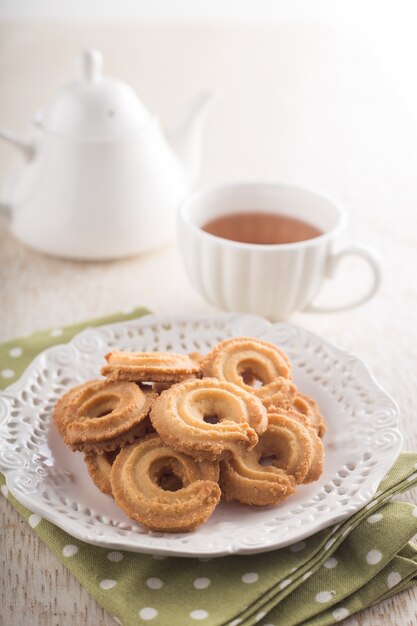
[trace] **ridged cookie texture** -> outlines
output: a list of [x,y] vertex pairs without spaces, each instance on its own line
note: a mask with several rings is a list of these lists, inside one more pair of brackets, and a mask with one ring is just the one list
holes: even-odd
[[95,485],[104,493],[108,495],[112,495],[110,479],[111,468],[117,455],[121,449],[117,449],[111,452],[106,452],[99,454],[84,454],[84,460],[89,474]]
[[316,429],[320,437],[324,435],[326,428],[324,419],[320,412],[316,402],[307,395],[300,393],[293,381],[290,361],[285,352],[275,345],[268,342],[257,339],[245,337],[239,337],[226,340],[217,344],[202,362],[203,376],[213,376],[219,379],[231,382],[256,395],[268,409],[272,407],[297,410],[309,418],[312,426]]
[[239,451],[253,448],[258,443],[258,437],[266,430],[267,424],[266,409],[258,398],[234,384],[212,378],[204,378],[182,382],[173,386],[158,397],[153,404],[150,416],[153,425],[164,442],[174,448],[197,458],[217,459],[226,458]]
[[86,453],[98,453],[106,451],[112,451],[134,441],[134,439],[144,435],[150,427],[148,417],[152,401],[157,395],[153,392],[144,392],[136,384],[123,381],[113,381],[103,380],[87,386],[69,402],[67,410],[71,417],[66,426],[65,442],[75,450],[80,450]]
[[190,378],[195,378],[202,370],[196,354],[190,356],[182,354],[159,352],[148,353],[146,352],[132,352],[112,351],[105,356],[107,363],[101,370],[101,374],[113,380],[126,380],[134,382],[176,382]]
[[315,430],[311,427],[306,417],[294,411],[277,410],[268,414],[268,427],[255,448],[232,458],[221,462],[221,473],[220,482],[223,494],[229,500],[237,500],[242,503],[258,506],[278,504],[294,493],[296,484],[304,484],[317,480],[322,473],[324,452],[323,445]]
[[165,445],[158,435],[152,434],[132,445],[125,447],[116,458],[111,471],[111,484],[113,496],[119,507],[130,517],[150,529],[162,532],[184,532],[193,530],[209,518],[220,500],[221,492],[218,484],[219,466],[217,462],[202,461],[198,462],[194,459]]

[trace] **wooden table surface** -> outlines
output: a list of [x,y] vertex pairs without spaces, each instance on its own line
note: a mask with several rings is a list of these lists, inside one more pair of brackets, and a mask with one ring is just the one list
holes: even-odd
[[[294,314],[290,321],[312,330],[344,349],[354,352],[368,363],[380,383],[400,404],[404,449],[417,449],[416,386],[417,322],[417,140],[417,130],[402,96],[394,90],[366,41],[328,28],[285,25],[266,27],[198,25],[171,28],[155,25],[79,24],[73,28],[60,24],[0,24],[0,39],[2,43],[0,121],[22,132],[31,114],[48,98],[69,71],[74,53],[88,41],[102,48],[113,74],[132,82],[151,108],[168,117],[167,99],[174,110],[190,95],[207,86],[223,91],[223,99],[209,120],[206,130],[202,182],[257,178],[286,180],[325,190],[342,201],[349,213],[348,239],[356,239],[378,248],[384,259],[384,282],[374,300],[355,310],[335,315]],[[141,304],[159,313],[215,311],[188,285],[175,244],[136,258],[108,263],[82,263],[52,259],[27,249],[9,235],[5,219],[0,220],[0,340],[7,340],[44,328],[55,328]],[[7,626],[110,626],[113,622],[4,500],[0,499],[3,520],[0,624]],[[347,626],[411,626],[417,623],[417,589],[412,589],[344,621]],[[326,287],[324,299],[342,298],[364,286],[368,277],[359,264],[345,262],[337,279]],[[4,183],[12,161],[11,148],[0,145],[0,183]],[[135,51],[136,65],[125,63],[127,52]],[[167,64],[168,56],[176,68],[175,81]],[[406,498],[417,503],[417,494],[410,492]]]

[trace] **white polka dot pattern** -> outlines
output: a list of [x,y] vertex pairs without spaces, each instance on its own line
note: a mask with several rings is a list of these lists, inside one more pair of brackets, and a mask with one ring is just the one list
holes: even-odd
[[53,329],[50,333],[51,337],[58,337],[62,335],[63,334],[63,330],[61,329]]
[[401,582],[402,579],[400,574],[397,572],[392,572],[388,575],[387,580],[387,585],[389,589],[393,588],[394,587]]
[[367,563],[371,565],[375,565],[379,563],[380,562],[382,558],[382,554],[379,550],[375,549],[373,549],[367,553],[366,558]]
[[101,581],[100,584],[101,589],[106,590],[112,589],[112,588],[116,586],[117,583],[118,582],[112,579],[105,579]]
[[257,573],[253,572],[249,572],[249,573],[244,574],[241,579],[243,583],[250,584],[257,582],[259,576]]
[[162,588],[163,584],[164,584],[162,580],[159,578],[148,578],[146,582],[147,587],[154,590]]
[[23,353],[23,349],[20,347],[14,347],[10,349],[9,352],[10,357],[15,358],[16,358],[20,357]]
[[79,550],[78,546],[71,544],[67,544],[69,545],[65,545],[62,551],[63,556],[66,557],[71,557],[78,553],[78,549]]
[[28,520],[29,524],[32,528],[36,528],[41,521],[42,519],[39,515],[35,514],[31,514]]
[[333,591],[323,591],[318,593],[315,597],[316,602],[321,603],[326,603],[332,600],[333,596],[335,592]]
[[0,374],[2,378],[7,379],[13,378],[15,375],[15,374],[14,370],[8,368],[1,370]]
[[301,551],[305,548],[306,544],[306,542],[305,541],[301,541],[291,545],[289,548],[290,551],[296,553]]
[[340,621],[348,617],[349,616],[349,612],[346,608],[340,607],[338,608],[337,608],[332,611],[332,615],[336,621]]
[[207,614],[209,613],[205,610],[198,609],[200,610],[195,610],[190,613],[190,617],[194,620],[203,620],[207,618],[209,614]]
[[139,612],[139,616],[142,620],[147,621],[154,619],[158,614],[158,612],[155,608],[151,607],[143,607]]
[[194,580],[193,585],[196,589],[201,589],[199,590],[205,589],[211,584],[211,580],[208,578],[202,577]]

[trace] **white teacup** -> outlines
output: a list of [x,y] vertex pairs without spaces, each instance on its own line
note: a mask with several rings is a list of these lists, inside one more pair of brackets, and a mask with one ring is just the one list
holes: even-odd
[[[220,186],[195,193],[184,202],[179,211],[179,245],[188,275],[193,285],[208,301],[222,309],[262,315],[270,319],[283,319],[296,310],[306,310],[316,312],[327,312],[340,311],[358,306],[372,297],[380,284],[381,274],[379,258],[375,252],[364,246],[351,246],[334,253],[334,244],[345,223],[345,212],[334,200],[297,186],[263,183],[237,183]],[[219,237],[205,232],[202,228],[210,221],[221,216],[246,212],[273,213],[289,216],[308,223],[319,229],[322,234],[310,239],[293,243],[265,244],[244,243]],[[329,307],[321,307],[314,305],[313,301],[320,289],[324,278],[332,276],[340,260],[347,255],[361,256],[372,268],[372,280],[366,293],[358,296],[354,301]]]

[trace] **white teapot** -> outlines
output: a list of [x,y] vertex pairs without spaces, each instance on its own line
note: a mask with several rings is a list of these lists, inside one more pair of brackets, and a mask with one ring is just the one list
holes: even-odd
[[190,109],[170,141],[166,139],[158,120],[148,112],[129,85],[101,76],[102,56],[98,50],[88,50],[79,55],[79,78],[63,87],[48,108],[35,115],[33,137],[30,142],[22,141],[9,131],[0,130],[0,136],[13,144],[25,155],[10,185],[9,202],[1,207],[10,217],[10,227],[15,236],[30,247],[52,255],[78,259],[109,259],[127,256],[152,249],[172,238],[175,230],[177,207],[190,190],[199,168],[200,131],[205,112],[212,99],[212,94],[202,94]]

